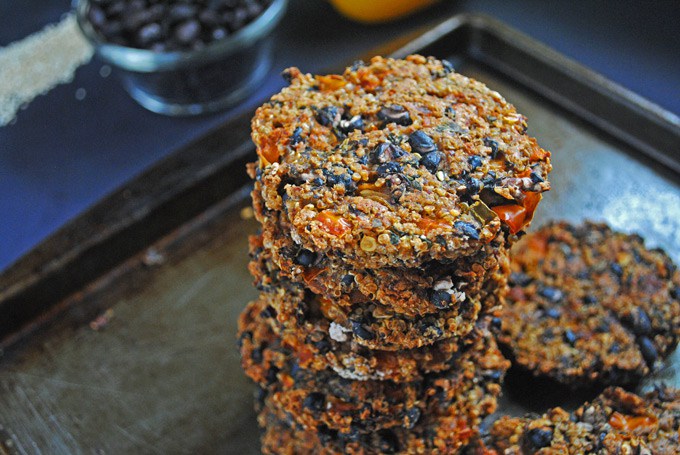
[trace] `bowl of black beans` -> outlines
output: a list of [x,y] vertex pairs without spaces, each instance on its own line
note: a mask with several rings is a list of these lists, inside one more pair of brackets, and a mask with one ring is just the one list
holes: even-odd
[[78,22],[85,36],[92,42],[99,57],[111,65],[121,78],[126,89],[137,102],[151,111],[168,115],[195,115],[219,110],[233,105],[253,92],[263,81],[271,65],[272,44],[270,34],[285,13],[288,0],[75,0]]

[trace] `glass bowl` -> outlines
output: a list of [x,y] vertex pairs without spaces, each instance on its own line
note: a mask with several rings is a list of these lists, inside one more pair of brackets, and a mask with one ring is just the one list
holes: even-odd
[[97,32],[87,18],[90,5],[88,0],[78,0],[76,10],[78,23],[84,35],[93,45],[98,56],[113,67],[121,79],[126,90],[137,102],[150,111],[171,116],[194,115],[220,110],[236,103],[252,93],[263,81],[271,65],[272,42],[269,35],[284,15],[288,0],[274,0],[259,16],[236,32],[222,39],[210,43],[198,50],[157,52],[150,50],[128,47],[108,42]]

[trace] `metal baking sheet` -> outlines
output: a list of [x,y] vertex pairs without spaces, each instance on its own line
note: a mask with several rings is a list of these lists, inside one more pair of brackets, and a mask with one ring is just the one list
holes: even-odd
[[[0,454],[57,453],[259,453],[259,434],[252,409],[252,387],[240,370],[235,340],[236,318],[246,302],[255,296],[247,270],[247,234],[256,230],[256,223],[248,217],[248,188],[243,163],[255,156],[248,139],[247,117],[219,129],[160,164],[80,218],[0,277],[0,338],[5,351],[0,351]],[[642,233],[649,245],[662,247],[680,264],[680,182],[677,152],[680,130],[677,118],[635,97],[501,24],[484,16],[458,16],[388,49],[396,55],[417,52],[451,59],[458,71],[482,81],[505,96],[529,119],[529,133],[554,154],[553,190],[545,196],[534,221],[537,226],[549,219],[604,220],[621,231]],[[500,406],[505,411],[539,410],[556,396],[524,401],[516,394],[507,394]],[[675,386],[680,386],[674,366],[680,364],[677,351],[660,376]]]

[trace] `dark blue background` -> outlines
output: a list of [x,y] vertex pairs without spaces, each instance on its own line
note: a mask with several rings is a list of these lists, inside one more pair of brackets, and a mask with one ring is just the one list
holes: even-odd
[[[439,21],[458,12],[479,11],[496,17],[676,114],[680,113],[680,2],[600,1],[553,2],[542,0],[494,0],[444,1],[430,10],[393,23],[368,27],[341,18],[324,0],[291,0],[288,12],[276,33],[277,50],[273,69],[262,88],[238,107],[221,113],[197,118],[168,118],[147,112],[132,101],[113,77],[103,78],[98,74],[102,64],[96,59],[79,69],[73,82],[56,88],[46,95],[39,97],[19,113],[16,123],[0,129],[0,270],[5,268],[66,222],[181,145],[203,134],[237,113],[254,107],[283,84],[279,72],[285,67],[295,65],[306,71],[312,72],[346,61],[417,27]],[[1,0],[0,7],[0,46],[4,46],[57,21],[69,9],[70,1],[21,0],[17,1]],[[78,88],[87,90],[83,101],[76,100],[75,93]]]

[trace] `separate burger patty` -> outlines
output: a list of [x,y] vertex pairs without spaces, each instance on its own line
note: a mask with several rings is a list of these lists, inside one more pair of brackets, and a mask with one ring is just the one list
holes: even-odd
[[661,387],[641,397],[618,388],[609,388],[593,401],[582,406],[573,413],[569,413],[560,408],[555,408],[538,418],[529,416],[522,418],[504,417],[495,422],[486,443],[488,448],[507,455],[532,454],[575,454],[579,453],[600,454],[621,454],[674,455],[680,452],[680,395],[676,389]]
[[577,386],[634,384],[650,371],[656,369],[677,344],[680,333],[680,273],[669,257],[660,249],[648,250],[639,236],[617,233],[605,225],[588,222],[578,227],[564,222],[554,222],[525,237],[512,251],[510,290],[505,307],[501,311],[501,325],[497,339],[516,364],[538,376],[548,376],[562,383]]
[[275,230],[265,229],[260,236],[252,236],[249,241],[251,257],[258,262],[265,258],[270,268],[251,266],[251,271],[258,286],[270,275],[280,275],[291,281],[302,284],[314,293],[332,298],[335,306],[346,308],[369,301],[374,301],[388,308],[392,312],[412,317],[435,313],[464,303],[468,296],[483,298],[482,291],[490,291],[503,296],[507,290],[507,276],[509,272],[508,250],[502,241],[494,240],[472,255],[454,260],[440,261],[431,261],[418,267],[407,268],[389,267],[372,269],[351,267],[341,260],[300,248],[290,237],[283,234],[284,229],[280,228]]
[[255,302],[249,305],[239,320],[240,348],[244,370],[261,388],[266,407],[283,419],[290,419],[291,425],[299,425],[305,430],[323,433],[325,429],[332,430],[340,437],[347,439],[355,435],[368,435],[376,431],[393,430],[403,433],[427,422],[440,421],[458,425],[448,429],[457,431],[451,435],[458,445],[467,444],[476,433],[482,418],[494,411],[502,380],[509,363],[499,352],[492,335],[482,328],[472,336],[461,341],[456,354],[450,358],[448,370],[423,375],[415,381],[398,383],[390,380],[351,380],[340,377],[330,368],[320,371],[308,370],[300,366],[299,359],[280,339],[266,320],[270,317],[261,310],[261,303]]
[[431,260],[453,259],[473,254],[498,236],[506,240],[526,227],[543,192],[549,189],[550,155],[526,134],[526,119],[499,95],[481,83],[454,72],[448,62],[411,55],[404,60],[376,57],[368,64],[357,63],[341,75],[313,76],[292,68],[285,73],[291,84],[258,109],[252,123],[252,136],[260,160],[248,168],[255,181],[254,204],[256,217],[264,226],[276,222],[268,213],[281,213],[290,236],[300,248],[337,257],[356,268],[417,267]]

